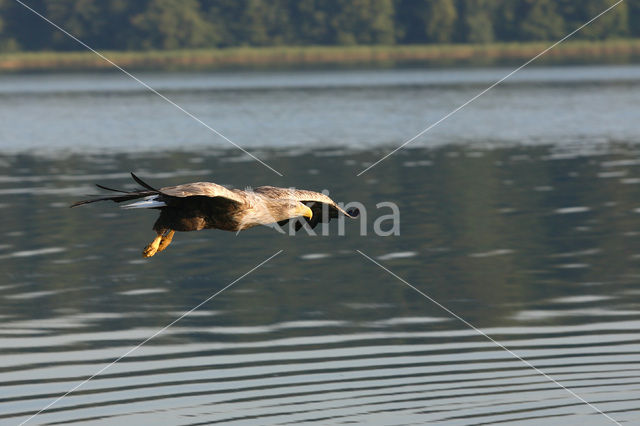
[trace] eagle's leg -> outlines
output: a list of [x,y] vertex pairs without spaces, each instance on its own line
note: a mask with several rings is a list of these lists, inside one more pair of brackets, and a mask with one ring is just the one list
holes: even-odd
[[145,258],[151,257],[157,252],[163,237],[163,233],[159,233],[156,237],[151,243],[146,246],[142,253]]
[[173,230],[169,230],[164,233],[163,233],[157,252],[160,252],[167,248],[168,246],[172,241],[173,235],[174,237],[175,231]]

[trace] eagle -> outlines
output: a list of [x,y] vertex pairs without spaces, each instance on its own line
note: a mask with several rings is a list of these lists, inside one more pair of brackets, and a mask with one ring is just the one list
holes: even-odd
[[238,232],[258,225],[283,226],[292,219],[296,220],[294,227],[296,232],[307,223],[312,229],[320,222],[326,223],[342,214],[350,218],[358,217],[359,211],[355,208],[345,210],[325,194],[312,191],[266,186],[243,190],[227,188],[213,182],[196,182],[156,189],[131,172],[132,179],[143,188],[125,191],[96,184],[99,188],[119,194],[89,199],[75,202],[69,207],[74,207],[91,203],[110,200],[119,203],[132,200],[143,199],[121,207],[128,209],[160,209],[160,214],[153,227],[157,237],[143,249],[143,257],[148,258],[166,249],[171,242],[176,231],[184,232],[208,229],[217,229]]

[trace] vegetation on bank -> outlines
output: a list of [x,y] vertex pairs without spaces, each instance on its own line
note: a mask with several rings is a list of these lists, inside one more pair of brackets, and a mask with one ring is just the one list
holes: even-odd
[[[585,40],[602,40],[640,37],[640,0],[626,0],[621,3],[616,0],[295,0],[99,0],[25,0],[29,7],[96,49],[122,51],[163,50],[257,46],[327,46],[437,44],[468,44],[557,40],[590,20],[611,6],[615,6],[577,33],[574,38]],[[0,51],[82,51],[83,47],[14,0],[0,0]]]
[[[148,51],[106,51],[102,53],[117,64],[131,70],[194,70],[240,68],[280,68],[284,67],[373,65],[378,66],[389,66],[405,64],[417,64],[431,66],[464,65],[489,65],[521,63],[533,57],[548,47],[552,42],[531,42],[527,43],[512,43],[385,46],[322,46],[207,49],[158,50]],[[594,41],[568,41],[557,46],[538,59],[538,63],[555,64],[598,63],[626,63],[640,61],[640,39]],[[0,54],[0,72],[37,71],[62,71],[110,69],[114,67],[91,51],[77,52],[21,52]]]
[[[640,47],[640,0],[628,0],[617,4],[615,0],[245,0],[143,0],[137,1],[109,0],[28,0],[30,7],[93,48],[102,51],[115,62],[130,69],[212,69],[236,67],[293,67],[308,66],[393,65],[411,62],[427,65],[487,65],[523,62],[608,8],[614,7],[574,35],[571,42],[562,44],[545,55],[540,62],[553,63],[622,63],[638,60]],[[111,68],[109,64],[17,2],[8,0],[0,0],[0,72],[39,70],[82,70]]]

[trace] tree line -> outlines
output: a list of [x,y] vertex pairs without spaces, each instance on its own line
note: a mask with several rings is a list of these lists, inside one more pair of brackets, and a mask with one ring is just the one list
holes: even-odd
[[[94,48],[112,50],[137,50],[217,47],[297,45],[369,45],[514,42],[525,41],[555,40],[570,32],[613,4],[617,0],[135,0],[23,0],[31,7]],[[0,0],[0,51],[79,50],[83,48],[14,0]],[[593,40],[640,36],[640,0],[627,0],[576,34],[575,38]]]

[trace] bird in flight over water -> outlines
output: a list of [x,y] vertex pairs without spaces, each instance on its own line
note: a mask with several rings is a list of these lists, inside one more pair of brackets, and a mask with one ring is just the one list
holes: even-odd
[[[204,229],[218,229],[230,231],[239,231],[259,225],[286,225],[290,219],[303,219],[313,228],[320,222],[326,223],[342,214],[353,219],[359,215],[358,209],[344,210],[325,194],[312,191],[265,186],[244,190],[232,189],[210,182],[197,182],[155,189],[132,173],[132,177],[143,188],[130,191],[117,190],[96,184],[99,188],[118,193],[117,195],[112,195],[75,202],[71,207],[102,201],[110,200],[118,203],[138,199],[143,199],[121,207],[129,209],[160,209],[160,215],[153,227],[157,237],[143,249],[143,257],[150,257],[166,248],[171,242],[175,232],[197,231]],[[294,224],[297,232],[304,224],[299,220]]]

